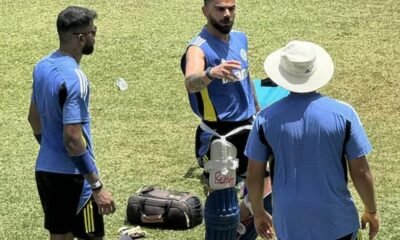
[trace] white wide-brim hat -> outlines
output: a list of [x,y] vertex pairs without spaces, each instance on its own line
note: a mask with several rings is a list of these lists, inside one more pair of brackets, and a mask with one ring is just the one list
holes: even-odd
[[290,42],[284,47],[273,52],[267,57],[264,63],[264,69],[267,75],[278,85],[292,92],[301,93],[313,92],[327,84],[332,78],[334,70],[334,64],[329,54],[321,47],[311,42],[301,41],[294,40]]

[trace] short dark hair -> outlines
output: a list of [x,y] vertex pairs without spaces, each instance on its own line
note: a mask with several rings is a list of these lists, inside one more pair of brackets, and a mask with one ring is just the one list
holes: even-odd
[[213,0],[204,0],[204,6],[208,4],[208,3],[212,1]]
[[70,6],[60,12],[57,18],[57,29],[58,33],[67,32],[74,29],[88,26],[96,17],[97,19],[97,15],[96,11],[87,8],[76,6]]

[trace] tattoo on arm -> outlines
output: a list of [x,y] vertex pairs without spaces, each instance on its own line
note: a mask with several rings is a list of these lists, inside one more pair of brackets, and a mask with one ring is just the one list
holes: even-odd
[[203,79],[204,79],[204,77],[202,73],[198,74],[194,74],[190,76],[186,79],[187,83],[188,90],[191,92],[198,92],[200,91],[208,85]]

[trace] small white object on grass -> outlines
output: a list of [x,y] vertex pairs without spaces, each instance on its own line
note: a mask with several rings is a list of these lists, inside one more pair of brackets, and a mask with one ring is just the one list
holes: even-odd
[[128,88],[128,84],[127,83],[123,78],[119,77],[116,81],[116,84],[118,88],[122,91],[126,90]]

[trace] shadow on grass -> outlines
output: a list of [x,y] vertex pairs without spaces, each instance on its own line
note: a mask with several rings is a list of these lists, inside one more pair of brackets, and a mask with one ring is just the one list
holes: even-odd
[[208,186],[206,183],[205,177],[203,171],[197,172],[196,171],[200,169],[202,169],[198,166],[191,166],[183,176],[183,178],[188,179],[198,179],[200,184],[203,186],[203,190],[204,196],[208,196],[209,190]]
[[201,180],[202,178],[202,173],[195,173],[196,169],[197,169],[201,168],[197,166],[192,166],[192,168],[191,166],[183,176],[183,178],[189,179],[190,178],[196,178]]

